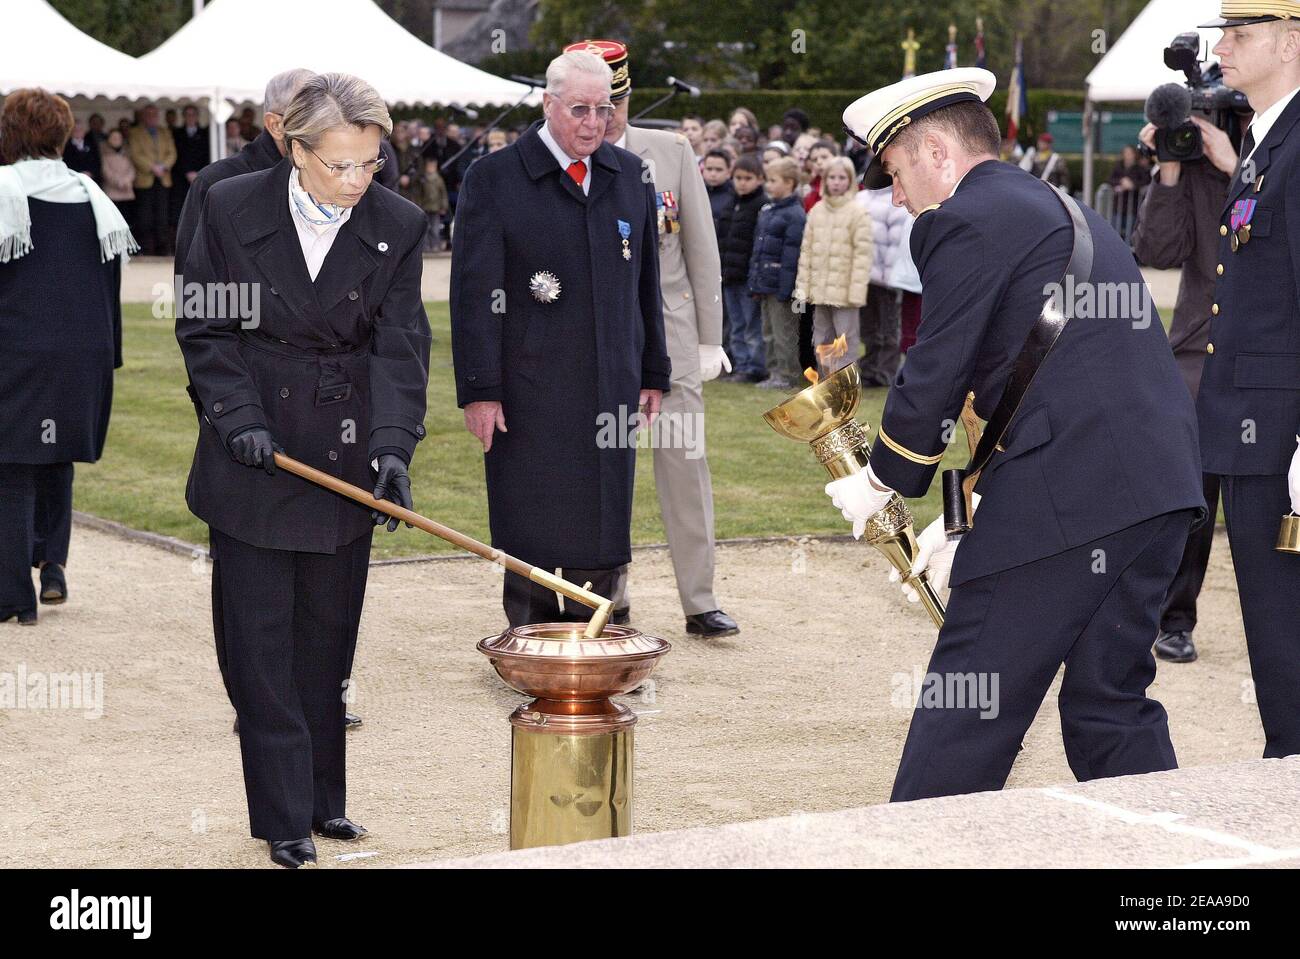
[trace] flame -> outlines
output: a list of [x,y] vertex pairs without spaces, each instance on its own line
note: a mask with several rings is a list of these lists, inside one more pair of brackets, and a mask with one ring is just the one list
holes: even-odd
[[804,377],[812,384],[815,385],[820,382],[820,375],[816,369],[812,367],[808,367],[803,372]]
[[847,354],[848,350],[846,335],[842,334],[830,343],[815,346],[815,352],[821,365],[825,366]]

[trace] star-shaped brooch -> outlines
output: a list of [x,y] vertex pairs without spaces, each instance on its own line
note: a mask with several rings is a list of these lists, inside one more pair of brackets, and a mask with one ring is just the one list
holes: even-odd
[[532,276],[529,282],[529,288],[535,299],[542,303],[553,303],[559,298],[561,291],[560,281],[556,276],[548,271],[539,271]]

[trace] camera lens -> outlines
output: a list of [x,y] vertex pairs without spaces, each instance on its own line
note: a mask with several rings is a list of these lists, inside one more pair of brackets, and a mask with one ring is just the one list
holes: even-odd
[[1166,144],[1167,151],[1170,155],[1170,159],[1183,161],[1198,158],[1202,152],[1200,132],[1196,126],[1189,124],[1169,132]]

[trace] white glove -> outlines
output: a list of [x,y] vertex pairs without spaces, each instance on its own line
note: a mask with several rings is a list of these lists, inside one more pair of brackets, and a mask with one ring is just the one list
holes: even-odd
[[877,479],[868,464],[868,469],[828,483],[825,488],[826,494],[832,498],[833,505],[840,510],[844,518],[853,524],[853,536],[860,539],[865,530],[866,523],[877,513],[886,506],[895,494],[893,490],[887,488]]
[[704,383],[718,377],[724,369],[729,374],[732,370],[732,365],[725,352],[724,348],[719,345],[708,345],[700,344],[699,349],[699,355],[701,379]]
[[[942,515],[929,525],[917,538],[918,550],[911,571],[913,579],[924,571],[928,571],[928,582],[937,593],[948,587],[956,551],[961,538],[949,539],[944,528],[944,520]],[[920,599],[920,593],[909,582],[901,586],[910,603],[917,603]],[[902,575],[895,568],[890,575],[890,582],[899,583]],[[972,515],[978,506],[980,498],[979,494],[972,494]]]
[[1298,447],[1292,461],[1288,477],[1290,501],[1293,513],[1300,515],[1300,436],[1297,436]]

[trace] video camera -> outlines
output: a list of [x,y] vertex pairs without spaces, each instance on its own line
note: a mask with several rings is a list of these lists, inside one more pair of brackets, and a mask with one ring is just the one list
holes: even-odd
[[1169,69],[1182,71],[1187,79],[1185,85],[1170,83],[1157,88],[1148,98],[1145,108],[1146,119],[1157,127],[1154,153],[1143,145],[1142,152],[1161,161],[1187,162],[1204,158],[1204,146],[1201,131],[1191,119],[1193,115],[1200,115],[1228,135],[1234,147],[1239,149],[1243,130],[1242,116],[1251,110],[1245,94],[1224,86],[1221,69],[1217,63],[1204,68],[1199,56],[1201,39],[1197,32],[1180,33],[1164,51],[1164,62]]

